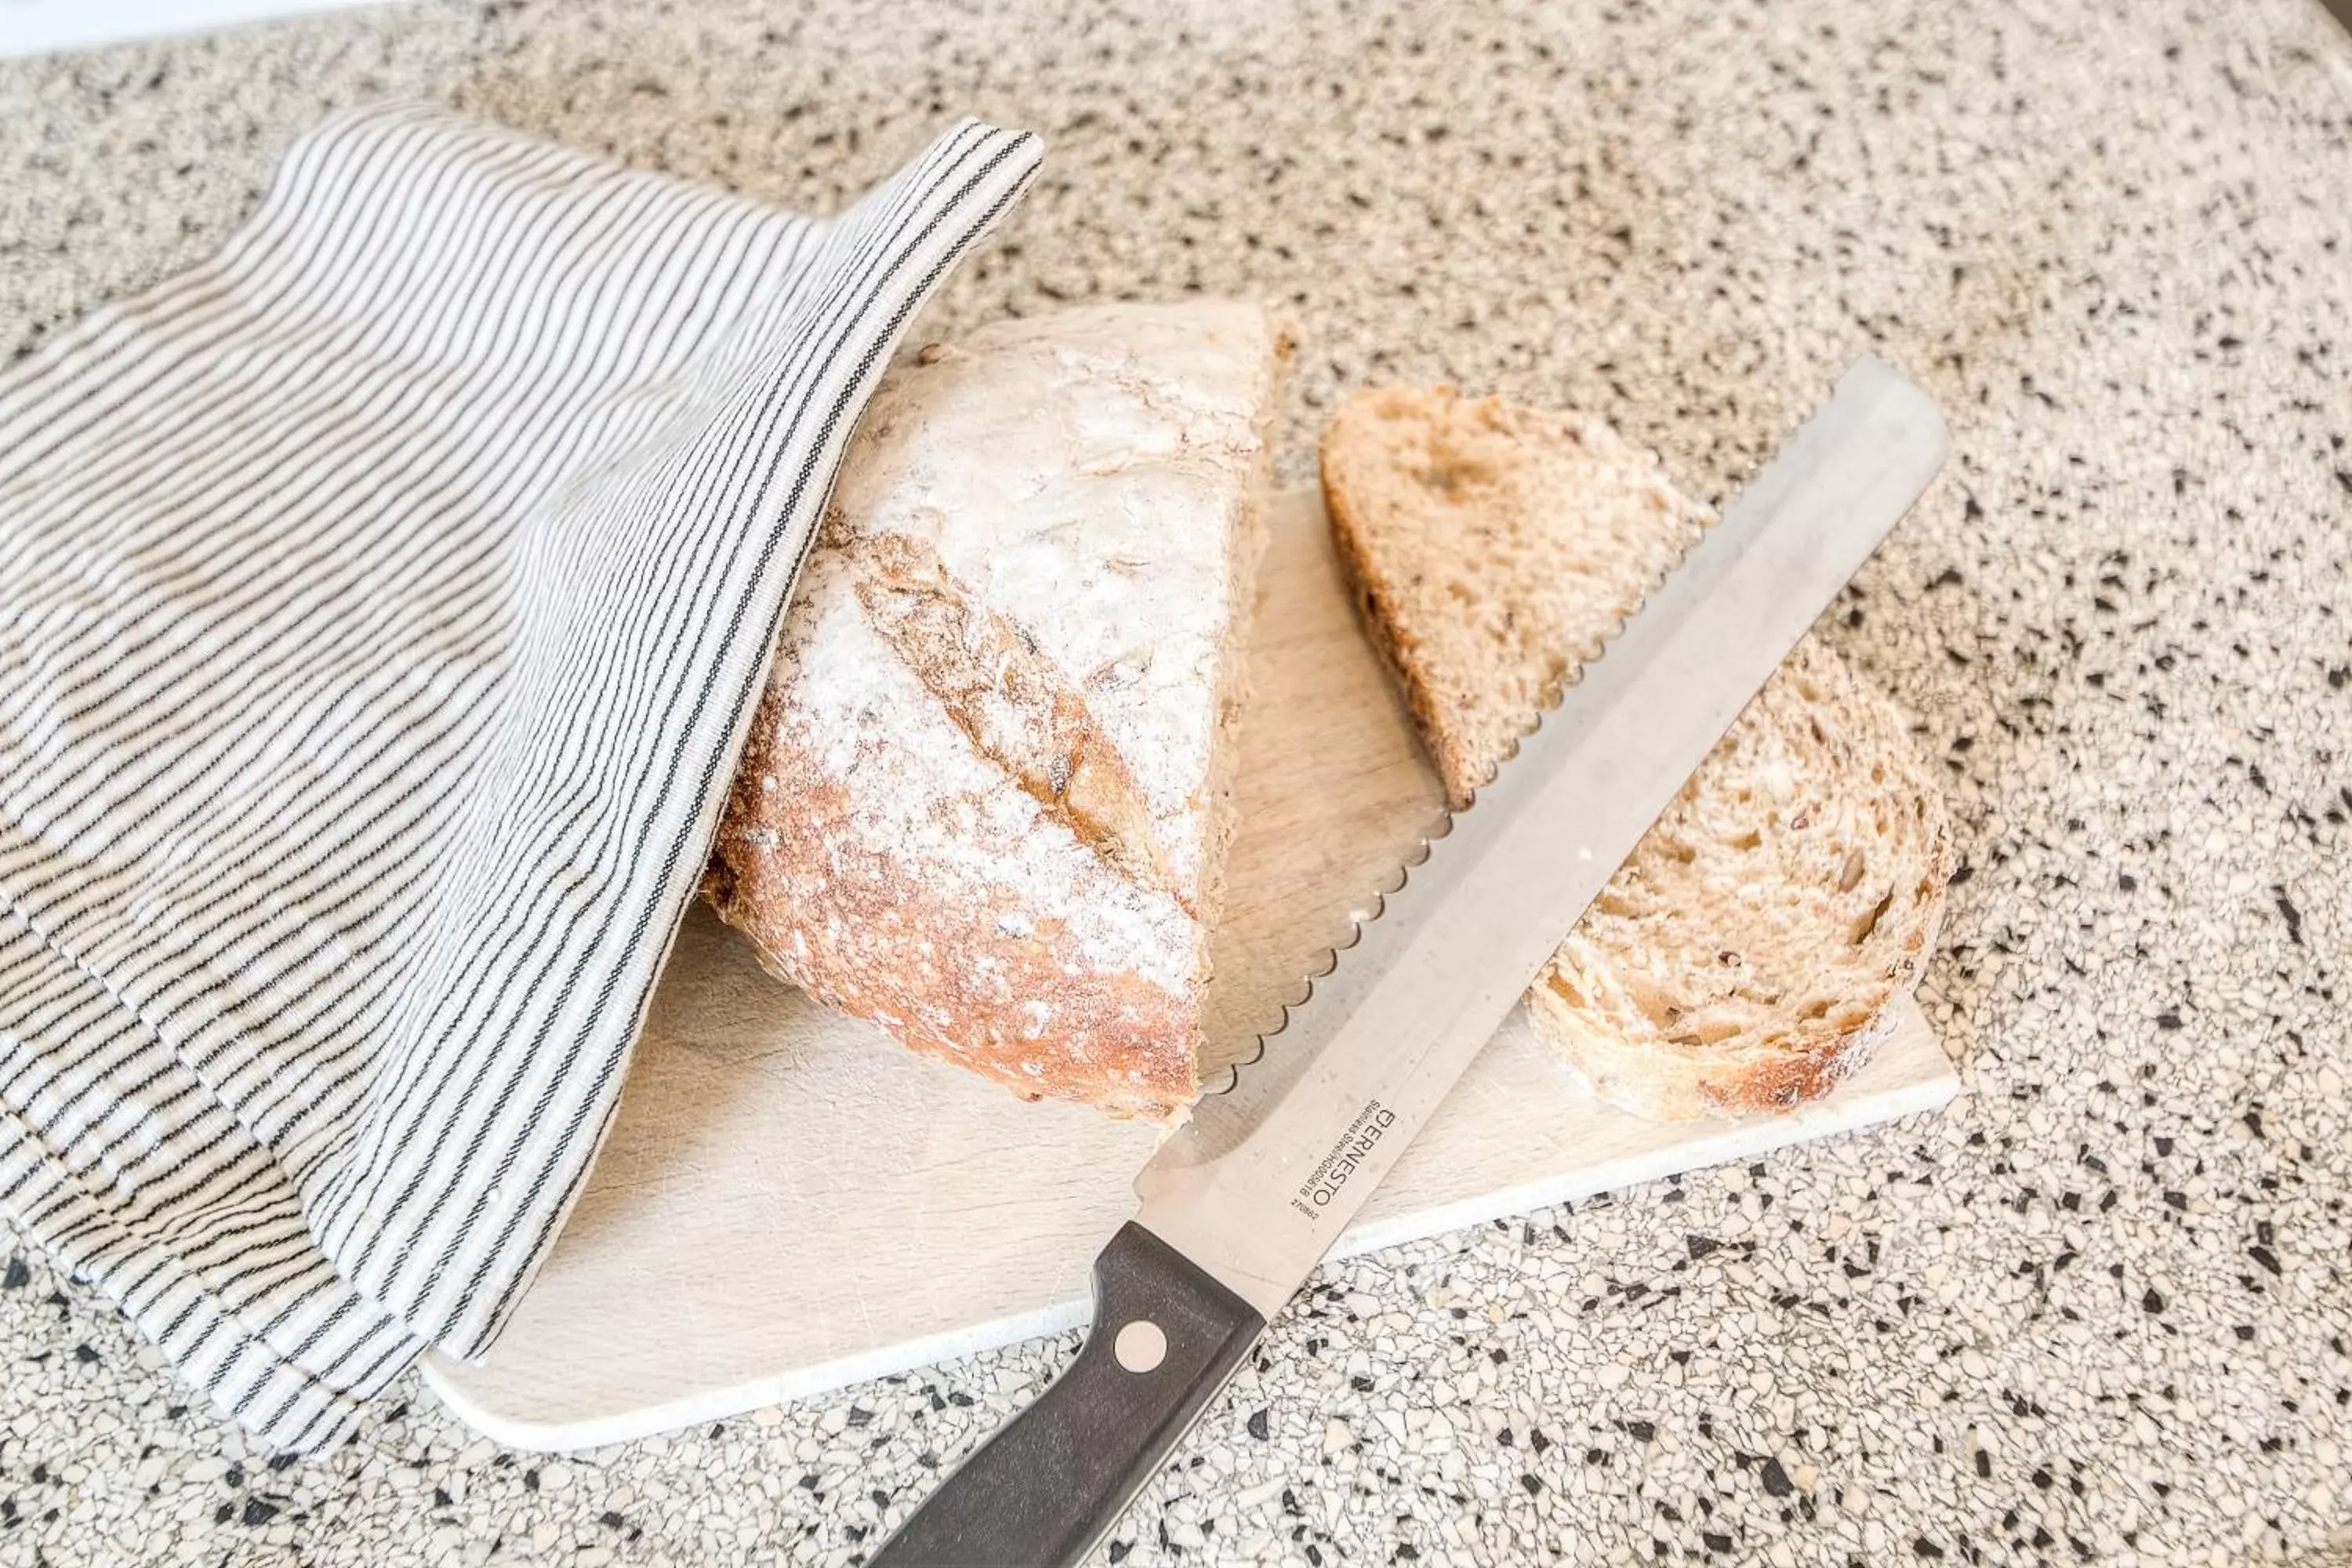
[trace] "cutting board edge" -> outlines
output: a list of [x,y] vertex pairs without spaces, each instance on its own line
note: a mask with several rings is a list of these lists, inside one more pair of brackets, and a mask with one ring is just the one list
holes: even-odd
[[1328,1258],[1335,1262],[1496,1220],[1513,1217],[1679,1173],[1707,1169],[1940,1110],[1956,1099],[1962,1086],[1957,1070],[1948,1059],[1936,1075],[1879,1089],[1857,1116],[1824,1123],[1801,1112],[1782,1116],[1760,1116],[1722,1124],[1694,1141],[1432,1205],[1410,1214],[1372,1218],[1345,1232]]
[[463,1380],[467,1363],[432,1350],[419,1363],[425,1383],[447,1409],[467,1426],[503,1447],[530,1452],[572,1453],[683,1430],[709,1422],[730,1420],[751,1411],[926,1367],[951,1359],[1080,1328],[1089,1320],[1090,1300],[1076,1298],[779,1373],[759,1376],[610,1415],[576,1418],[537,1419],[503,1413],[471,1399]]
[[[421,1363],[425,1383],[449,1410],[472,1429],[507,1447],[533,1452],[577,1452],[735,1418],[751,1410],[829,1393],[851,1384],[932,1366],[946,1360],[1080,1328],[1088,1321],[1091,1301],[1076,1297],[777,1374],[764,1374],[619,1412],[586,1417],[534,1419],[486,1406],[468,1396],[464,1363],[433,1351]],[[1708,1168],[1941,1109],[1956,1099],[1962,1086],[1958,1070],[1938,1041],[1939,1062],[1925,1075],[1869,1091],[1864,1107],[1835,1098],[1785,1116],[1762,1116],[1713,1125],[1691,1141],[1359,1224],[1343,1235],[1329,1257],[1336,1262],[1677,1173]],[[1906,996],[1903,1032],[1935,1037],[1915,998]]]
[[[1124,1183],[1143,1155],[1099,1152],[1083,1223],[1064,1210],[1052,1236],[992,1234],[1002,1217],[984,1212],[928,1269],[971,1268],[988,1279],[980,1321],[945,1316],[933,1279],[869,1266],[849,1237],[805,1248],[797,1235],[725,1238],[834,1288],[767,1289],[735,1269],[717,1312],[683,1311],[673,1287],[647,1294],[644,1254],[629,1251],[626,1225],[572,1226],[486,1363],[433,1361],[425,1383],[477,1430],[520,1447],[567,1452],[693,1425],[1075,1326],[1086,1318],[1087,1260],[1129,1208]],[[1386,668],[1367,639],[1312,488],[1277,497],[1251,655],[1259,710],[1357,715],[1353,728],[1318,730],[1321,744],[1302,753],[1284,724],[1243,726],[1267,798],[1320,803],[1252,854],[1246,832],[1235,844],[1230,868],[1258,898],[1229,900],[1232,928],[1315,934],[1374,886],[1333,855],[1333,846],[1360,845],[1357,868],[1390,877],[1397,852],[1435,808],[1438,791]],[[1594,1107],[1519,1020],[1507,1025],[1452,1100],[1339,1247],[1345,1258],[1931,1110],[1959,1089],[1951,1057],[1914,1006],[1896,1037],[1835,1095],[1787,1117],[1638,1130],[1618,1116],[1597,1142],[1582,1130]],[[677,1187],[627,1182],[621,1209],[642,1224],[715,1178],[750,1186],[788,1213],[828,1189],[825,1170],[737,1156],[773,1141],[744,1130],[835,1093],[877,1104],[865,1071],[909,1055],[869,1059],[862,1036],[855,1052],[816,1050],[790,1073],[724,1079],[730,1120],[679,1113],[679,1096],[624,1100],[624,1133],[635,1106],[647,1167]],[[676,967],[664,979],[683,1039],[740,1042],[743,1019],[703,1006],[731,980]],[[1252,966],[1249,944],[1223,955],[1245,988],[1290,987],[1311,959],[1288,952]],[[951,1192],[927,1176],[892,1190],[919,1217],[952,1211]],[[945,1085],[923,1124],[935,1133],[989,1085]],[[690,1080],[714,1070],[673,1043],[646,1042]],[[891,1303],[902,1329],[869,1321]],[[1236,1014],[1223,1027],[1238,1039],[1248,1021]],[[837,1082],[845,1061],[856,1067],[855,1088]],[[1271,622],[1281,587],[1290,609]]]

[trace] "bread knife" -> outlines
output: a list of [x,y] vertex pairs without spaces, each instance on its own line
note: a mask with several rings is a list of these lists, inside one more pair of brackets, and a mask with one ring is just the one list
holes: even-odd
[[1890,366],[1864,358],[1644,604],[1464,812],[1455,815],[1276,1032],[1282,1038],[1227,1094],[1206,1099],[1136,1178],[1140,1207],[1094,1261],[1094,1323],[1074,1363],[940,1485],[873,1558],[874,1568],[1076,1564],[1095,1547],[1314,1268],[1636,843],[1814,620],[1927,487],[1944,459],[1948,437],[1934,403]]

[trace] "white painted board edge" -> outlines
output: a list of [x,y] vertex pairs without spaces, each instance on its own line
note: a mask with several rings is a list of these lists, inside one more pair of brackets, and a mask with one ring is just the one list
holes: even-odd
[[[1334,1247],[1334,1258],[1350,1257],[1682,1173],[1748,1160],[1787,1146],[1937,1110],[1958,1094],[1958,1076],[1914,1003],[1903,1001],[1899,1026],[1865,1067],[1827,1099],[1788,1114],[1673,1126],[1645,1123],[1592,1102],[1588,1089],[1559,1068],[1517,1014],[1413,1146],[1368,1212]],[[565,1419],[533,1419],[476,1398],[464,1364],[435,1353],[425,1359],[425,1379],[449,1409],[467,1425],[502,1445],[525,1450],[573,1451],[677,1430],[1082,1325],[1092,1305],[1081,1288],[1020,1310],[687,1394],[679,1398]],[[1527,1149],[1528,1126],[1500,1126],[1480,1104],[1497,1099],[1518,1102],[1531,1124],[1554,1116],[1555,1147],[1594,1151],[1597,1158],[1528,1159],[1516,1172],[1494,1170],[1496,1150]]]

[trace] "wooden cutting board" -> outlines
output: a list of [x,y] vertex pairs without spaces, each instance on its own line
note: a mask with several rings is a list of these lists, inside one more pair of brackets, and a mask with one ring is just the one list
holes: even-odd
[[[1155,1147],[1158,1131],[1061,1104],[1028,1104],[950,1066],[914,1057],[868,1026],[832,1015],[761,973],[741,942],[698,906],[683,927],[638,1043],[616,1125],[562,1236],[493,1349],[477,1364],[428,1355],[425,1378],[458,1416],[499,1442],[524,1448],[574,1449],[683,1426],[1075,1325],[1087,1318],[1090,1258],[1134,1206],[1130,1179]],[[1219,1060],[1245,1052],[1437,819],[1443,798],[1384,670],[1362,635],[1313,492],[1299,492],[1276,507],[1249,657],[1254,693],[1242,727],[1239,832],[1229,860],[1227,912],[1213,940],[1218,982],[1208,1025]],[[1343,1256],[1942,1106],[1958,1088],[1946,1054],[1907,1002],[1899,1031],[1833,1096],[1789,1116],[1681,1126],[1649,1123],[1601,1106],[1513,1015],[1336,1249]]]

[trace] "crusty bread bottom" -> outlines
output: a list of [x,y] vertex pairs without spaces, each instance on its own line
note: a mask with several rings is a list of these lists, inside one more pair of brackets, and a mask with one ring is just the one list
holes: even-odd
[[1541,984],[1528,994],[1529,1013],[1538,1037],[1585,1079],[1601,1102],[1655,1121],[1686,1121],[1789,1110],[1825,1095],[1864,1064],[1895,1026],[1892,1007],[1881,1009],[1847,1031],[1806,1048],[1755,1041],[1715,1047],[1654,1040],[1634,1041],[1592,1022],[1586,1009],[1563,1004]]

